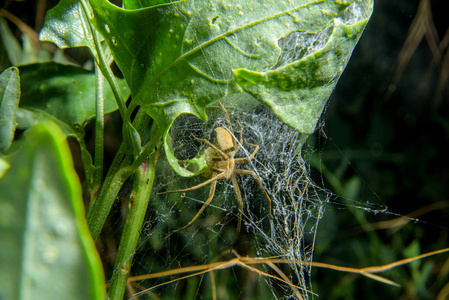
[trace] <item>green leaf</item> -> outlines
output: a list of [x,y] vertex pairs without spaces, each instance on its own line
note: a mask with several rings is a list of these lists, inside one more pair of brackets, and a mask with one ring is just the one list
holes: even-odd
[[0,242],[0,270],[0,299],[105,299],[104,277],[100,260],[85,220],[81,186],[73,166],[69,148],[65,140],[65,136],[58,127],[52,124],[41,124],[27,132],[26,139],[21,148],[11,159],[11,167],[0,180]]
[[[90,181],[93,175],[94,169],[90,155],[83,140],[84,134],[84,125],[96,115],[95,98],[95,73],[81,68],[53,63],[20,66],[22,97],[17,115],[17,119],[21,130],[43,121],[50,121],[59,126],[67,136],[75,136],[80,145],[87,179]],[[104,112],[108,113],[117,110],[117,105],[110,86],[105,86],[104,95]],[[117,79],[122,95],[127,98],[130,93],[125,80]]]
[[[7,66],[12,65],[16,66],[34,63],[51,61],[51,53],[45,48],[41,48],[28,34],[21,34],[22,45],[20,45],[15,35],[11,31],[6,21],[0,15],[0,36],[2,43],[0,43],[0,60],[4,63],[0,66]],[[6,57],[2,57],[3,51],[7,53]]]
[[0,151],[3,152],[7,150],[12,142],[17,124],[16,121],[16,112],[20,97],[20,87],[19,70],[15,67],[11,67],[0,74]]
[[[250,94],[261,102],[268,105],[284,121],[303,133],[309,133],[313,131],[320,114],[371,14],[373,4],[372,0],[350,1],[327,0],[253,1],[244,2],[235,0],[220,2],[205,0],[192,1],[188,0],[166,3],[155,0],[138,10],[141,1],[131,0],[123,2],[128,9],[122,9],[104,0],[90,0],[95,17],[91,20],[110,47],[116,62],[127,80],[135,102],[143,107],[148,114],[156,121],[163,132],[165,151],[175,159],[168,159],[174,170],[183,176],[191,176],[195,173],[180,167],[169,144],[167,137],[174,119],[183,113],[190,113],[207,122],[205,107],[220,98],[234,94]],[[331,65],[316,68],[324,61]],[[301,41],[306,36],[310,43]],[[296,119],[306,116],[304,122]],[[315,67],[311,70],[302,70],[309,67]]]
[[62,49],[72,47],[86,46],[92,49],[93,47],[93,43],[90,34],[86,33],[87,29],[81,4],[79,0],[61,0],[56,6],[47,12],[45,19],[44,25],[40,33],[39,38],[40,40],[52,42]]
[[[20,67],[22,91],[22,96],[20,108],[33,112],[34,118],[38,120],[49,119],[59,124],[67,134],[72,134],[79,133],[81,128],[91,119],[95,116],[96,112],[95,107],[95,73],[78,67],[62,65],[54,63],[47,63],[45,64],[38,64]],[[110,87],[105,87],[104,100],[104,104],[105,114],[116,110],[117,106]],[[124,80],[118,80],[122,92],[127,98],[129,95],[129,90]]]
[[286,123],[304,134],[310,134],[314,132],[316,124],[322,112],[326,102],[335,87],[340,75],[344,69],[355,46],[368,20],[361,21],[351,25],[347,25],[336,19],[332,33],[324,47],[309,55],[275,69],[263,72],[256,72],[246,69],[233,70],[236,80],[243,89],[265,104],[269,106],[272,111]]
[[2,44],[5,48],[5,51],[12,65],[20,65],[22,58],[22,50],[21,46],[14,35],[11,31],[7,23],[4,18],[0,15],[0,35]]
[[3,176],[10,167],[9,163],[4,159],[1,156],[0,158],[0,178],[4,177]]

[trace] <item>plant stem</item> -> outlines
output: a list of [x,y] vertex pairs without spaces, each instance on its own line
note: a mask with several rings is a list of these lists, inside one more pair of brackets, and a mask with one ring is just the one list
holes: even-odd
[[104,77],[102,73],[96,65],[95,71],[96,83],[96,109],[95,132],[95,141],[94,164],[95,168],[93,180],[93,191],[97,192],[101,185],[103,178],[104,152]]
[[[150,154],[159,143],[161,139],[159,129],[156,124],[153,124],[150,134],[150,140],[142,149],[142,151],[137,158],[133,161],[133,155],[126,144],[122,143],[109,169],[104,182],[97,197],[92,198],[86,217],[91,234],[95,241],[100,234],[107,217],[116,198],[122,186],[128,177],[133,174],[140,165]],[[141,135],[148,124],[148,116],[140,109],[133,123]]]
[[110,168],[103,184],[97,197],[92,199],[86,217],[89,229],[94,240],[98,238],[108,215],[113,204],[122,186],[126,180],[132,173],[133,171],[128,168],[123,168],[123,166],[128,166],[131,162],[131,157],[125,157],[126,153],[126,148],[123,143],[118,151]]
[[124,100],[122,96],[117,82],[109,66],[106,62],[100,42],[100,40],[97,32],[90,21],[89,16],[91,10],[89,5],[87,4],[86,0],[81,0],[80,2],[83,8],[83,11],[87,20],[89,20],[87,26],[91,36],[93,40],[93,45],[95,49],[96,54],[93,55],[96,60],[98,66],[105,77],[110,86],[113,93],[119,109],[122,119],[126,124],[126,105]]
[[140,234],[140,230],[144,220],[150,198],[155,176],[155,170],[159,155],[160,144],[158,150],[152,153],[148,159],[139,166],[138,170],[135,174],[133,188],[130,199],[130,209],[128,213],[118,252],[109,292],[110,299],[115,300],[119,300],[123,299],[126,284],[131,267],[133,258]]
[[120,89],[113,73],[109,65],[106,61],[100,41],[99,35],[92,23],[88,17],[91,11],[90,6],[85,0],[81,0],[81,5],[82,5],[84,14],[86,19],[89,20],[86,30],[88,30],[93,40],[93,47],[92,51],[95,51],[94,56],[97,64],[107,81],[112,91],[120,112],[123,122],[123,138],[124,143],[134,148],[134,153],[139,152],[135,149],[140,146],[140,138],[133,135],[134,131],[131,131],[132,127],[130,126],[131,121],[127,113],[127,109],[126,104],[121,94]]

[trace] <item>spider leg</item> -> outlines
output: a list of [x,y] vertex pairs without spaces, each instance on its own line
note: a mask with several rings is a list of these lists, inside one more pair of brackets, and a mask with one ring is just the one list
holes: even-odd
[[259,145],[248,143],[246,140],[245,143],[249,145],[254,147],[254,149],[252,153],[247,157],[233,159],[236,164],[241,163],[245,163],[251,161],[255,156],[259,149]]
[[262,183],[256,173],[250,170],[242,169],[235,169],[234,172],[235,174],[244,175],[249,175],[253,177],[260,188],[263,192],[265,197],[267,200],[269,208],[269,213],[271,218],[272,217],[271,208],[271,200]]
[[222,109],[226,115],[228,123],[229,127],[230,126],[232,133],[233,135],[234,133],[232,127],[231,120],[230,122],[230,117],[228,112],[221,102],[219,100],[218,102],[219,104]]
[[213,181],[210,186],[210,189],[208,198],[206,201],[191,221],[186,225],[181,228],[174,230],[174,232],[182,231],[183,230],[189,227],[198,219],[201,214],[211,202],[214,196],[216,188],[216,181]]
[[239,235],[241,228],[241,223],[243,207],[243,201],[238,183],[234,174],[233,174],[231,178],[234,188],[235,193],[238,201],[239,206],[238,211],[238,222],[237,227],[236,234],[233,241],[231,245],[231,250]]
[[217,175],[195,186],[188,188],[170,191],[160,192],[157,193],[159,194],[163,194],[172,193],[185,192],[192,191],[200,188],[208,184],[223,178],[225,177],[225,172],[222,172]]
[[[224,112],[225,112],[228,124],[230,129],[234,139],[235,134],[233,128],[228,111],[226,109],[220,101],[218,101],[219,104]],[[243,135],[243,130],[242,126],[238,120],[237,119],[238,126],[239,124],[240,132],[239,139],[239,143],[238,143],[234,140],[234,142],[235,152],[237,152],[239,150],[240,144],[244,143],[243,142],[242,133]]]
[[236,154],[239,149],[241,144],[243,144],[243,128],[241,124],[237,118],[237,123],[239,126],[240,130],[239,139],[239,143],[235,142],[236,145],[235,146],[236,150]]

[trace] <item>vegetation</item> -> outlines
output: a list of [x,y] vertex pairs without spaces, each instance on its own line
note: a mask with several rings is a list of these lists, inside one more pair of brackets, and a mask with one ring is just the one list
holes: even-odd
[[[376,13],[330,103],[326,104],[374,9],[372,1],[324,1],[300,5],[275,1],[232,2],[195,1],[161,2],[123,1],[125,10],[103,0],[63,0],[53,7],[42,10],[38,4],[30,15],[20,9],[20,3],[10,3],[0,14],[1,39],[0,202],[1,276],[0,298],[105,299],[105,273],[109,298],[137,297],[181,299],[212,298],[320,297],[326,299],[378,298],[371,291],[381,289],[384,299],[444,299],[449,293],[448,275],[444,255],[415,262],[376,277],[373,272],[384,271],[407,262],[400,259],[447,247],[447,162],[444,139],[447,135],[447,42],[449,34],[433,23],[430,1],[422,0],[401,52],[391,49],[402,44],[406,29],[399,18],[393,22],[386,14],[405,3],[386,4],[379,0]],[[342,266],[386,266],[380,269],[340,269],[321,262]],[[429,65],[414,60],[410,53],[429,54]],[[207,180],[201,174],[210,177],[210,187],[190,189]],[[406,103],[416,103],[417,99],[429,100],[416,109]],[[326,107],[326,128],[318,121]],[[418,46],[425,36],[430,51]],[[391,51],[399,54],[393,69]],[[402,8],[414,14],[412,3]],[[223,128],[222,134],[210,135],[217,128]],[[344,275],[320,267],[345,271]],[[424,123],[424,135],[417,129]],[[235,161],[235,167],[222,166]],[[182,194],[171,192],[188,188]],[[439,132],[437,139],[428,132]],[[377,41],[381,32],[385,42]]]

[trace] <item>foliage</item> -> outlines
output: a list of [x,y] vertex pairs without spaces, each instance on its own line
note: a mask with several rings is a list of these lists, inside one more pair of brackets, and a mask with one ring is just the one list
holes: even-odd
[[0,292],[3,298],[12,299],[46,299],[53,298],[76,299],[105,299],[103,284],[104,278],[99,257],[87,227],[82,202],[82,190],[73,166],[71,155],[64,135],[58,127],[50,123],[43,122],[26,132],[26,138],[19,150],[9,157],[10,168],[4,175],[0,182],[1,232],[2,245],[1,250],[2,264],[1,279],[3,283]]
[[[233,115],[241,117],[247,135],[250,126],[255,134],[262,125],[244,116],[254,117],[262,104],[274,113],[273,129],[278,118],[288,125],[296,140],[283,140],[281,146],[286,146],[292,158],[296,157],[308,136],[313,133],[327,101],[367,23],[372,11],[373,1],[255,1],[249,2],[183,1],[169,2],[124,0],[122,9],[105,0],[78,1],[63,0],[48,12],[40,38],[54,43],[61,48],[87,47],[95,64],[95,73],[79,67],[34,59],[41,64],[21,65],[20,48],[16,43],[5,43],[11,63],[16,66],[3,71],[1,78],[0,148],[5,156],[0,161],[3,166],[2,189],[21,195],[2,194],[2,207],[7,207],[12,200],[30,201],[42,215],[36,214],[18,203],[17,209],[28,222],[51,219],[49,206],[56,207],[70,203],[72,211],[65,219],[73,226],[71,242],[81,261],[72,271],[71,266],[56,265],[66,272],[51,274],[59,279],[41,277],[43,283],[67,282],[67,294],[85,292],[89,295],[73,295],[78,298],[104,298],[100,283],[102,276],[80,207],[82,202],[79,181],[75,176],[67,146],[60,141],[74,136],[80,149],[82,166],[79,177],[83,180],[89,206],[86,219],[92,237],[101,241],[113,219],[120,216],[113,208],[118,197],[126,193],[128,207],[124,224],[120,223],[106,239],[119,240],[114,234],[121,234],[116,261],[111,271],[107,270],[107,256],[103,257],[108,276],[112,277],[109,290],[111,299],[122,299],[129,273],[138,271],[139,265],[155,265],[155,269],[166,269],[180,261],[162,264],[139,249],[150,246],[155,252],[166,251],[169,255],[183,255],[185,262],[200,263],[212,259],[227,247],[234,231],[225,221],[217,232],[210,225],[211,238],[195,234],[179,248],[172,246],[190,235],[172,237],[166,234],[189,220],[195,211],[179,202],[179,196],[167,197],[156,194],[152,186],[174,189],[182,181],[172,178],[197,176],[207,168],[203,151],[195,151],[180,159],[177,150],[193,131],[181,131],[194,125],[186,115],[197,117],[213,128],[220,113],[213,104],[220,99]],[[105,155],[105,119],[116,110],[120,114],[121,142],[110,165]],[[264,242],[244,235],[238,246],[249,253]],[[279,272],[270,266],[279,278],[284,271],[304,289],[309,286],[301,276],[286,268]],[[20,274],[13,272],[4,282],[24,282],[18,277],[40,276],[36,268]],[[280,297],[292,291],[287,287],[270,284],[271,293]],[[357,195],[358,182],[352,181],[337,192],[344,197],[351,189]],[[3,249],[11,252],[30,251],[30,246],[21,244]],[[37,234],[22,222],[19,237]],[[42,192],[55,197],[48,197],[55,203],[34,203],[34,197],[42,199]],[[321,217],[321,206],[303,210],[317,217],[316,225]],[[115,76],[110,66],[113,57],[124,79]],[[93,121],[95,129],[93,147],[87,142]],[[262,147],[276,146],[275,141],[264,136]],[[145,237],[146,225],[156,223],[158,228]],[[28,292],[26,283],[6,293]],[[24,266],[37,264],[32,257],[22,256]],[[149,207],[158,213],[166,209],[167,219],[154,215]],[[247,218],[248,228],[254,229],[257,222]],[[308,293],[295,291],[295,296],[307,298]],[[176,218],[174,206],[185,210]],[[181,297],[182,292],[164,290],[174,296]],[[16,138],[22,131],[26,129],[24,141]],[[268,190],[275,184],[263,178]],[[139,255],[137,265],[132,264],[134,254]],[[277,204],[274,212],[280,214],[281,205]],[[6,25],[1,23],[2,32],[8,33]],[[197,291],[192,295],[205,294],[210,291]],[[207,243],[207,250],[200,249],[202,243]],[[260,221],[261,228],[267,228],[267,223]],[[162,148],[166,156],[159,159]],[[362,219],[359,210],[353,213]],[[200,193],[190,197],[205,197]],[[42,227],[40,234],[50,229]],[[305,244],[302,236],[296,240]],[[224,242],[216,242],[217,235]],[[86,281],[80,283],[74,276]],[[37,188],[39,182],[46,184]],[[177,175],[166,165],[165,160]]]

